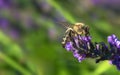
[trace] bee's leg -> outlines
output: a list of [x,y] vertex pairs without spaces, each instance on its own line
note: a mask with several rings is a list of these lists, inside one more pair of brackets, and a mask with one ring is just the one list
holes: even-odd
[[85,34],[86,36],[90,35],[89,31],[89,27],[87,25],[85,28]]

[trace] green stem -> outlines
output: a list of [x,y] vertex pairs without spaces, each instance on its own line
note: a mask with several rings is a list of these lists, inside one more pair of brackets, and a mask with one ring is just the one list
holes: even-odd
[[111,66],[108,61],[104,61],[104,62],[100,64],[96,70],[91,74],[93,75],[100,75],[109,69]]
[[1,59],[11,66],[12,67],[19,71],[20,72],[24,75],[32,75],[27,71],[14,61],[9,57],[3,53],[1,51],[0,53],[0,59]]

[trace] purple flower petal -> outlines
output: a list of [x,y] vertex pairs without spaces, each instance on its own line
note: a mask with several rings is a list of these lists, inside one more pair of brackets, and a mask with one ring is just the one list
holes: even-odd
[[79,42],[78,37],[75,37],[74,40],[76,44],[76,45],[79,49]]
[[108,36],[108,42],[113,45],[115,44],[116,36],[113,34],[114,35]]
[[85,54],[80,54],[79,55],[78,50],[76,50],[73,52],[73,56],[78,59],[79,63],[80,62],[85,59]]
[[119,55],[115,55],[112,60],[111,60],[113,65],[116,65],[117,69],[120,70],[120,56]]
[[65,48],[67,51],[71,51],[73,47],[72,44],[72,42],[67,42],[65,46]]

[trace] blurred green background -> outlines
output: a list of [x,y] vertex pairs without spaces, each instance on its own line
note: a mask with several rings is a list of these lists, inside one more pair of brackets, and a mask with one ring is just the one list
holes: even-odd
[[0,0],[0,75],[120,75],[120,71],[117,70],[116,67],[110,64],[109,61],[104,61],[97,64],[96,64],[94,59],[87,59],[83,61],[80,63],[74,58],[71,52],[67,52],[66,50],[62,48],[61,43],[65,30],[64,27],[59,24],[59,22],[63,22],[66,21],[71,23],[82,22],[90,26],[90,32],[92,37],[92,41],[95,42],[99,42],[103,41],[103,42],[107,43],[107,36],[111,35],[112,34],[116,34],[119,38],[120,36],[119,32],[120,24],[120,0]]

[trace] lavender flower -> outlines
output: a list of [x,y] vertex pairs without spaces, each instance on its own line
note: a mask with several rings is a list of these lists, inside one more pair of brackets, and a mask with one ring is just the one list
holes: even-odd
[[74,50],[73,52],[73,56],[78,59],[79,63],[80,62],[85,59],[86,55],[84,54],[79,54],[79,51],[78,50]]
[[73,37],[73,41],[67,42],[65,46],[65,49],[68,51],[72,51],[73,52],[73,56],[78,59],[79,63],[80,62],[85,59],[87,53],[87,51],[88,51],[90,50],[87,50],[86,52],[83,50],[89,49],[88,47],[89,45],[89,41],[90,43],[91,37],[89,36],[75,36],[77,37]]
[[113,65],[116,65],[117,69],[120,70],[120,55],[116,55],[118,54],[114,55],[112,60],[111,61]]
[[110,60],[114,66],[115,64],[116,66],[120,71],[120,42],[117,37],[113,34],[114,35],[108,36],[108,41],[110,45],[111,47],[112,45],[111,50],[112,48],[112,53],[115,53],[111,56],[112,58]]
[[117,37],[113,34],[114,35],[108,36],[108,42],[112,45],[117,46],[115,47],[120,48],[120,42]]
[[114,34],[110,36],[108,36],[108,41],[110,44],[111,45],[115,45],[115,40],[117,40],[116,36]]
[[74,57],[78,59],[79,62],[83,61],[85,58],[92,58],[96,59],[96,63],[99,63],[101,61],[107,60],[109,61],[114,65],[120,70],[120,42],[116,36],[114,34],[110,36],[108,36],[108,39],[107,39],[110,46],[109,48],[104,42],[100,42],[96,43],[98,42],[93,43],[91,40],[92,40],[92,37],[89,35],[84,34],[84,35],[77,34],[76,36],[76,33],[74,37],[73,34],[71,37],[71,34],[67,34],[66,38],[65,36],[63,43],[64,42],[63,46],[67,51],[71,51],[72,52]]

